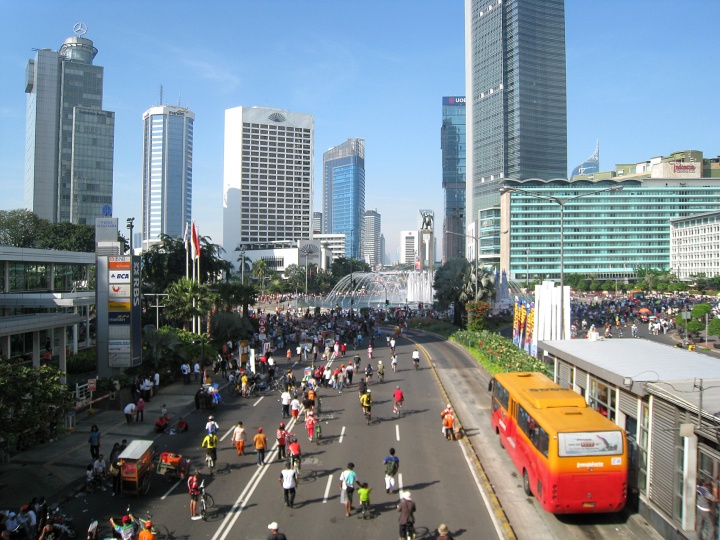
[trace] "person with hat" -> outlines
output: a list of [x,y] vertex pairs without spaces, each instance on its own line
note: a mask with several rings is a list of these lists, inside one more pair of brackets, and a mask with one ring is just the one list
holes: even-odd
[[447,440],[455,440],[455,417],[452,408],[450,404],[448,404],[445,410],[441,412],[442,424],[442,429],[445,436]]
[[136,538],[139,540],[156,540],[156,536],[153,530],[153,524],[151,520],[147,520],[142,523],[142,529]]
[[259,427],[256,434],[253,439],[254,446],[256,450],[257,456],[257,465],[262,466],[264,462],[265,454],[267,446],[267,437],[263,432],[263,428]]
[[454,537],[452,535],[449,531],[449,530],[446,524],[442,523],[438,526],[438,533],[437,540],[453,540]]
[[270,533],[267,538],[267,540],[287,540],[286,536],[282,533],[279,532],[279,527],[277,522],[271,522],[268,526]]
[[412,536],[414,533],[414,523],[415,519],[414,514],[416,510],[416,506],[409,491],[403,491],[401,494],[401,502],[398,504],[397,509],[399,513],[399,532],[400,540],[405,540],[408,536]]
[[364,394],[361,395],[360,402],[362,407],[363,413],[366,416],[368,425],[371,423],[371,417],[372,397],[372,393],[370,389],[367,389]]
[[305,420],[305,425],[308,435],[309,442],[314,440],[315,427],[318,422],[315,416],[313,411],[310,411],[307,416]]
[[122,516],[121,524],[116,524],[113,518],[109,519],[112,529],[120,536],[121,540],[133,540],[135,531],[134,522],[134,518],[132,514]]

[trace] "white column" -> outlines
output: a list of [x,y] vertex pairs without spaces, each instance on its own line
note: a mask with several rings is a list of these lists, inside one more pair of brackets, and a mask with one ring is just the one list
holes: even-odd
[[692,435],[684,437],[683,445],[684,449],[683,470],[682,503],[681,514],[682,526],[685,531],[694,531],[696,525],[695,521],[696,511],[695,513],[697,482],[697,460],[698,438],[694,433]]

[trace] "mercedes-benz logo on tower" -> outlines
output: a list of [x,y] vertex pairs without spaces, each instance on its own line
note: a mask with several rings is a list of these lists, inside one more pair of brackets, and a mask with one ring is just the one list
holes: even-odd
[[81,22],[79,22],[74,25],[73,30],[76,35],[81,36],[85,34],[86,34],[87,30],[88,30],[86,24]]

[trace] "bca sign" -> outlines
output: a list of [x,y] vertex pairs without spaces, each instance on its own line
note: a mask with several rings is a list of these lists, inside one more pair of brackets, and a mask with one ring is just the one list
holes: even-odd
[[111,270],[109,273],[109,283],[131,283],[131,274],[129,270],[123,270],[117,271]]

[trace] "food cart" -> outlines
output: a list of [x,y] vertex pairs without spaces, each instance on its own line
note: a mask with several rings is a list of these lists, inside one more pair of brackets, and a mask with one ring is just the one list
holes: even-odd
[[122,494],[133,495],[147,494],[149,490],[150,486],[151,473],[153,468],[153,441],[145,440],[133,440],[119,456],[121,463],[121,481],[120,485]]

